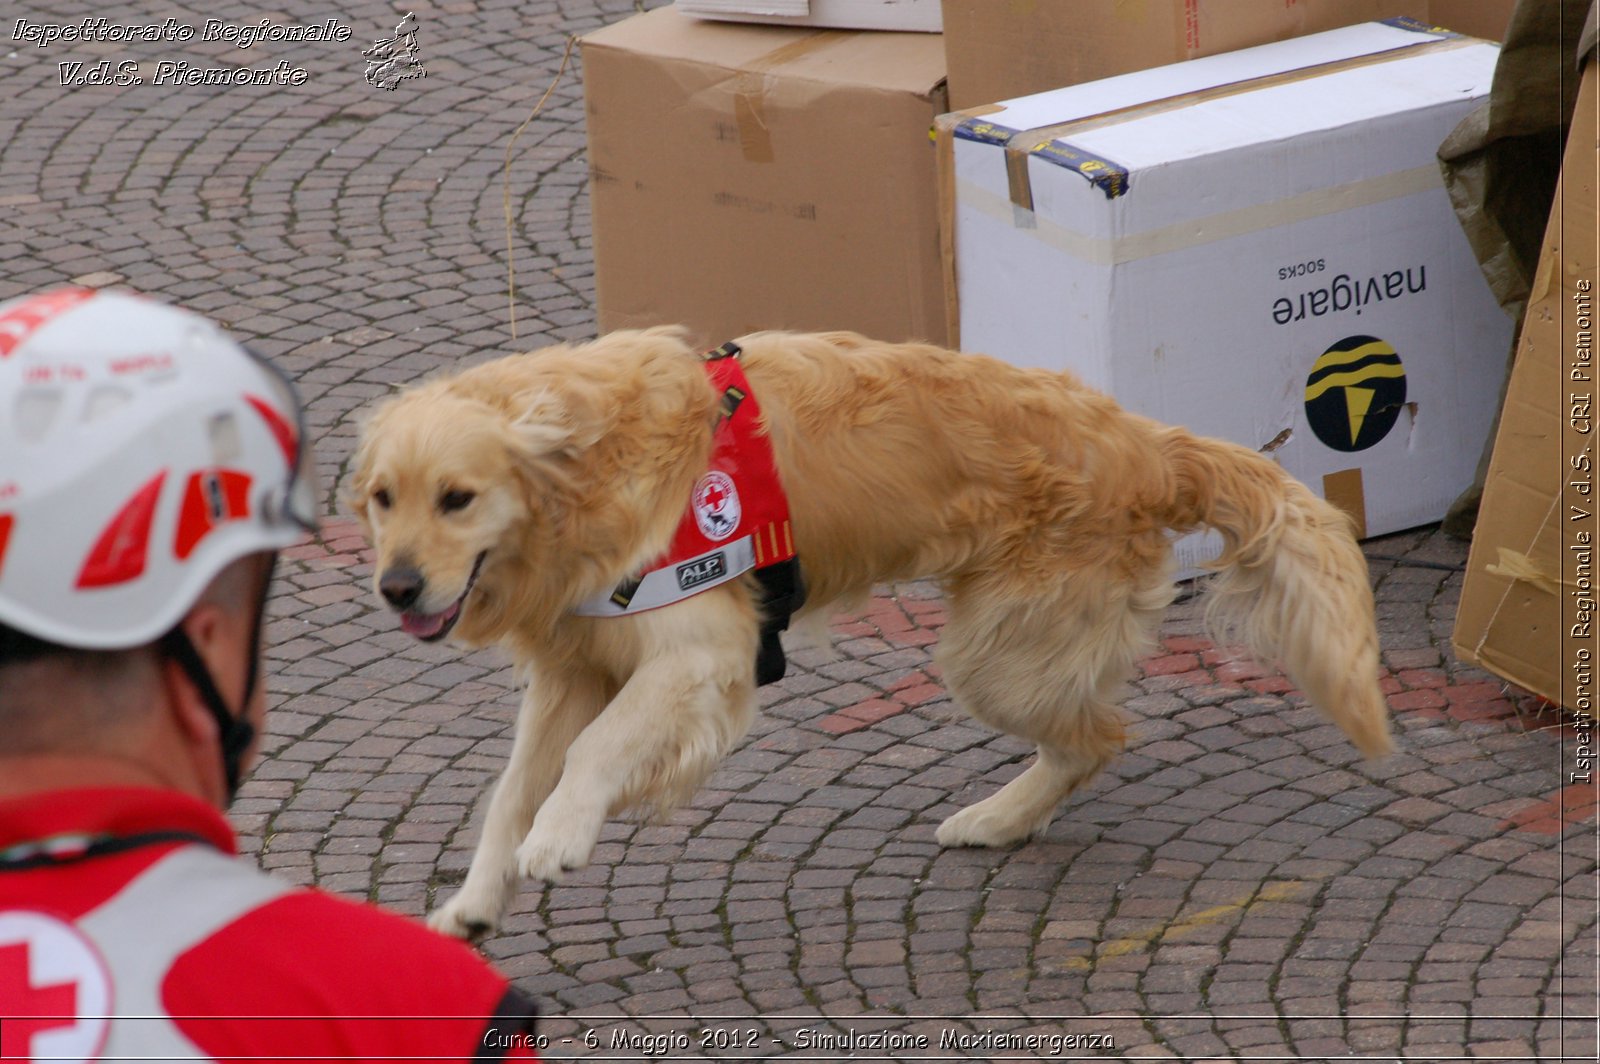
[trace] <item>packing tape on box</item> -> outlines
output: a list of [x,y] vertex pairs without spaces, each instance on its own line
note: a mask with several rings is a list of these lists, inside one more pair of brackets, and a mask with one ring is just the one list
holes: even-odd
[[1363,476],[1360,468],[1352,468],[1327,474],[1323,478],[1323,494],[1326,501],[1349,516],[1354,526],[1354,531],[1357,539],[1365,538],[1367,533],[1366,509]]
[[744,160],[754,163],[770,163],[774,161],[769,122],[766,115],[766,102],[771,74],[779,68],[800,58],[849,38],[851,33],[835,30],[826,30],[808,34],[774,49],[748,64],[733,77],[733,113]]
[[1033,203],[1027,159],[1034,157],[1078,173],[1112,199],[1130,191],[1128,168],[1071,142],[1068,138],[1100,128],[1190,107],[1197,104],[1387,62],[1402,55],[1470,47],[1482,42],[1402,18],[1386,20],[1387,24],[1431,36],[1415,43],[1332,62],[1227,83],[1202,90],[1142,102],[1046,126],[1017,129],[992,120],[993,115],[1004,113],[1004,109],[989,108],[940,117],[939,127],[954,137],[999,146],[1005,152],[1009,191],[1013,204],[1031,212]]
[[1485,566],[1485,572],[1514,581],[1521,581],[1552,595],[1560,595],[1563,586],[1572,587],[1574,583],[1553,577],[1538,566],[1528,555],[1497,546],[1498,561]]
[[734,118],[742,155],[747,163],[770,163],[774,160],[769,128],[765,114],[765,75],[743,70],[736,76],[733,103]]
[[1317,189],[1272,202],[1211,215],[1143,232],[1117,237],[1094,237],[1080,234],[965,179],[957,179],[957,203],[1027,231],[1037,240],[1082,260],[1102,265],[1114,265],[1156,256],[1313,218],[1426,192],[1443,190],[1442,179],[1438,165],[1426,165],[1324,189]]

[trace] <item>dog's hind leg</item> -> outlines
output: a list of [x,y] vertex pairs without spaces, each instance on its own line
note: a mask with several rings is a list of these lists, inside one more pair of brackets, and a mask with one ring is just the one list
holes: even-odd
[[1002,731],[1034,741],[1039,752],[1035,762],[999,792],[945,819],[935,834],[943,846],[1002,846],[1042,832],[1065,797],[1090,779],[1124,747],[1123,719],[1114,699],[1137,658],[1149,649],[1157,622],[1174,593],[1165,571],[1138,588],[1116,583],[1103,573],[1077,573],[1046,593],[967,587],[951,590],[951,619],[942,636],[938,657],[951,693],[977,718]]
[[516,849],[559,779],[564,754],[575,738],[605,707],[606,695],[601,679],[593,674],[577,673],[561,675],[535,675],[524,694],[509,760],[492,793],[482,833],[462,888],[445,904],[428,916],[427,923],[435,930],[460,938],[476,937],[495,929],[514,890],[517,872]]

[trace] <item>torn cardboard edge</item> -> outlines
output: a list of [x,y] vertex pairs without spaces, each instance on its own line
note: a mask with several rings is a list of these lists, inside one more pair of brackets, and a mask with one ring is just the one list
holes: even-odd
[[[1560,520],[1552,505],[1526,543],[1526,552],[1496,545],[1494,562],[1482,562],[1476,544],[1468,563],[1468,583],[1474,582],[1473,570],[1493,579],[1497,589],[1476,588],[1475,593],[1493,598],[1478,608],[1487,614],[1478,618],[1482,625],[1462,624],[1470,618],[1465,586],[1451,643],[1459,659],[1480,665],[1506,680],[1564,706],[1567,702],[1558,652],[1563,632],[1539,631],[1539,618],[1554,619],[1560,630],[1565,599],[1561,577],[1552,575],[1534,559],[1539,541],[1559,534]],[[1516,613],[1522,636],[1554,640],[1551,661],[1539,661],[1514,640],[1506,641],[1500,624]],[[1478,628],[1474,638],[1464,629],[1468,627]]]

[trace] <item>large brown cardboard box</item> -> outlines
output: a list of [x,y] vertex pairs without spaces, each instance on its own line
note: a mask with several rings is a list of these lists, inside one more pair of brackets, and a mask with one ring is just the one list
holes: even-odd
[[1600,360],[1593,355],[1597,275],[1597,160],[1600,156],[1600,63],[1590,62],[1584,75],[1564,155],[1562,175],[1534,282],[1475,531],[1453,638],[1456,654],[1576,712],[1581,724],[1591,725],[1597,655],[1595,553],[1600,542],[1600,469],[1600,409],[1595,404],[1600,385]]
[[942,0],[951,107],[958,110],[1158,66],[1374,20],[1407,16],[1470,35],[1499,40],[1516,0],[1316,0],[1142,0],[1136,4],[1102,0]]
[[699,21],[664,7],[604,28],[583,40],[598,314],[601,330],[682,322],[711,343],[759,329],[850,329],[888,340],[948,341],[939,242],[935,150],[928,131],[945,106],[943,45],[938,34],[804,29]]

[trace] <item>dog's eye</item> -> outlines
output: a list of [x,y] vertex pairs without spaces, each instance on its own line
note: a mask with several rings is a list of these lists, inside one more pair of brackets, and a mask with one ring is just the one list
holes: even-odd
[[373,493],[372,498],[375,503],[382,509],[388,509],[392,503],[388,492],[382,488]]
[[475,499],[475,493],[471,491],[459,490],[452,490],[444,493],[439,499],[439,509],[443,512],[448,513],[462,510]]

